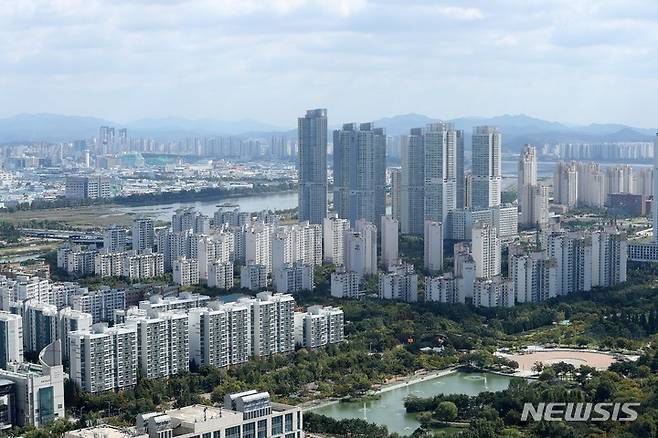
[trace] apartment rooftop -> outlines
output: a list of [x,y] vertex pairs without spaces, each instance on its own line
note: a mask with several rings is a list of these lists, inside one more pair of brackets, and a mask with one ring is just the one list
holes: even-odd
[[119,428],[108,425],[100,425],[92,427],[70,431],[65,433],[63,438],[145,438],[149,436],[139,432],[133,428]]

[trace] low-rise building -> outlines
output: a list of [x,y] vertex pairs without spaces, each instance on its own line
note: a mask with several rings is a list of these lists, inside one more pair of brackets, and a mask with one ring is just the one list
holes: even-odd
[[344,314],[341,308],[333,307],[326,307],[317,305],[308,307],[307,312],[295,312],[295,340],[298,345],[308,348],[322,347],[328,344],[342,342],[344,339]]
[[336,271],[331,273],[331,296],[339,298],[358,298],[359,294],[360,275],[355,272],[346,270],[342,267],[339,267]]

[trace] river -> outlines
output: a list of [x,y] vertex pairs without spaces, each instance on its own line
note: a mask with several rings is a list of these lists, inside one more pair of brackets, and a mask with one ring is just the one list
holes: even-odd
[[420,424],[416,419],[416,414],[407,414],[404,407],[404,399],[411,395],[421,397],[430,397],[440,394],[458,394],[475,395],[487,391],[499,391],[507,389],[512,378],[489,373],[474,373],[456,372],[451,374],[420,382],[409,384],[405,386],[381,393],[377,399],[359,402],[344,402],[325,405],[311,411],[337,419],[358,418],[374,423],[387,426],[390,433],[396,432],[402,435],[410,435]]
[[217,204],[227,204],[236,205],[241,211],[254,212],[265,210],[284,210],[296,208],[298,203],[298,195],[296,191],[293,192],[274,193],[250,196],[245,196],[230,198],[221,198],[214,200],[195,201],[157,204],[153,205],[120,207],[116,209],[120,212],[148,216],[160,221],[170,221],[174,211],[180,208],[192,207],[204,214],[212,217],[218,209]]
[[[298,207],[298,196],[296,191],[279,193],[262,194],[251,196],[243,196],[232,198],[220,198],[213,200],[167,203],[142,206],[127,206],[116,208],[120,212],[125,213],[142,214],[161,221],[170,221],[175,210],[179,208],[192,207],[206,215],[211,216],[218,210],[217,204],[236,204],[241,211],[256,212],[264,210],[286,210]],[[506,190],[509,185],[515,188],[518,160],[502,159],[503,186]],[[555,166],[555,162],[540,162],[538,164],[538,174],[539,178],[552,176]],[[390,206],[387,206],[387,213],[390,213]],[[331,200],[331,192],[328,199]]]

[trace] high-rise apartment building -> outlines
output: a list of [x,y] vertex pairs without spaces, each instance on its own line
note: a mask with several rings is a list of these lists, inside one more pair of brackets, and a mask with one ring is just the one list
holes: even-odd
[[424,152],[424,176],[425,180],[424,191],[424,220],[447,223],[448,212],[457,208],[457,189],[458,181],[464,175],[457,175],[457,163],[458,149],[460,145],[460,136],[451,123],[434,123],[427,126],[423,132]]
[[398,235],[399,225],[398,221],[389,216],[381,216],[381,265],[387,267],[397,262],[399,255],[398,247],[399,239]]
[[626,281],[627,275],[628,245],[626,234],[613,226],[607,226],[604,230],[592,232],[592,286],[608,287],[613,286]]
[[378,293],[380,299],[399,300],[410,302],[418,302],[418,276],[415,272],[414,265],[402,264],[390,267],[388,273],[379,273],[379,289]]
[[376,224],[380,217],[385,214],[385,204],[386,136],[383,128],[374,128],[373,123],[363,123],[358,126],[354,123],[344,124],[342,129],[334,131],[333,138],[333,156],[334,160],[333,173],[334,194],[333,199],[334,209],[339,217],[349,219],[353,227],[358,219],[363,219]]
[[285,264],[273,273],[273,283],[277,292],[282,293],[298,293],[302,291],[309,291],[313,289],[314,285],[314,266],[301,262],[296,262],[291,264]]
[[184,287],[199,284],[199,265],[197,259],[182,257],[182,258],[175,260],[173,264],[173,277],[174,283]]
[[172,376],[189,370],[189,361],[190,357],[189,346],[189,321],[187,313],[183,311],[171,311],[161,312],[152,310],[145,316],[126,319],[125,325],[137,329],[138,363],[143,377],[148,379]]
[[232,262],[223,262],[220,260],[216,260],[216,261],[208,263],[208,274],[207,283],[208,287],[213,287],[221,289],[231,289],[234,285],[234,266]]
[[19,363],[23,362],[24,347],[23,342],[23,324],[21,316],[9,313],[10,312],[0,311],[0,368],[7,369],[7,364],[11,362]]
[[237,303],[224,304],[217,302],[210,302],[207,307],[196,308],[189,311],[190,351],[190,358],[198,365],[210,365],[221,367],[240,364],[246,362],[251,355],[251,311],[248,305]]
[[323,258],[324,262],[333,264],[337,266],[344,264],[344,234],[350,227],[349,221],[346,219],[342,219],[335,217],[324,218],[323,225]]
[[61,340],[62,352],[63,358],[68,359],[70,356],[69,333],[76,331],[90,331],[93,323],[91,314],[85,313],[68,307],[64,307],[59,312],[59,324],[58,322],[59,338]]
[[297,262],[302,262],[314,266],[322,263],[322,225],[314,224],[310,224],[306,222],[287,226],[278,227],[272,234],[271,248],[272,256],[272,271],[275,272],[286,264],[291,264]]
[[141,217],[134,220],[132,228],[132,249],[135,251],[140,252],[153,249],[155,241],[155,236],[154,232],[153,219],[149,218]]
[[38,353],[47,346],[59,338],[58,327],[59,318],[57,308],[53,305],[37,301],[36,298],[23,302],[23,329],[24,351],[30,353]]
[[401,169],[397,168],[392,168],[390,171],[391,188],[390,192],[391,196],[391,214],[392,218],[399,222],[401,221],[401,215],[402,203],[401,194],[402,174]]
[[403,147],[401,159],[402,164],[401,177],[401,230],[402,234],[422,234],[424,225],[424,214],[425,166],[424,137],[422,128],[415,128],[410,131],[407,143]]
[[474,227],[472,233],[472,256],[475,262],[476,268],[476,278],[483,278],[488,279],[500,275],[501,269],[501,248],[499,239],[496,228],[485,223],[477,222]]
[[344,267],[340,267],[335,271],[331,273],[331,296],[339,298],[358,298],[359,290],[360,277],[358,273],[346,270]]
[[84,391],[93,393],[135,386],[137,382],[138,354],[137,332],[135,327],[129,327],[121,325],[109,328],[104,324],[95,324],[90,331],[77,331],[69,333],[70,353],[70,378]]
[[578,170],[575,163],[569,163],[559,162],[556,166],[556,168],[553,180],[554,182],[553,186],[554,198],[557,203],[570,207],[576,206],[578,199]]
[[317,305],[308,307],[307,312],[295,312],[294,318],[295,324],[295,339],[297,344],[303,347],[310,348],[315,348],[343,341],[344,325],[344,315],[342,309],[334,307],[326,307]]
[[484,209],[500,205],[501,201],[501,158],[502,136],[498,128],[490,126],[479,126],[473,128],[472,143],[472,168],[473,188],[471,198],[471,208]]
[[298,119],[298,154],[299,158],[298,165],[299,193],[298,200],[300,221],[308,221],[313,224],[321,224],[327,213],[327,109],[316,109],[307,111],[305,116]]
[[260,292],[255,299],[241,299],[237,302],[251,306],[252,335],[252,355],[256,357],[268,356],[279,353],[287,353],[293,351],[295,346],[294,333],[294,309],[296,305],[292,295],[267,292]]
[[122,252],[126,250],[127,238],[127,229],[114,225],[112,225],[104,230],[103,237],[103,249],[108,253],[113,253]]
[[653,185],[654,202],[652,203],[653,223],[653,230],[654,240],[658,245],[658,202],[656,202],[655,198],[658,197],[658,132],[654,141],[654,159],[653,174],[654,178]]
[[542,301],[557,296],[558,275],[557,266],[555,259],[550,257],[547,251],[543,251],[539,250],[528,252],[522,250],[518,247],[510,248],[509,265],[509,277],[513,283],[517,302],[521,303]]
[[424,268],[432,272],[439,273],[443,271],[443,228],[442,223],[434,221],[426,220],[424,224]]

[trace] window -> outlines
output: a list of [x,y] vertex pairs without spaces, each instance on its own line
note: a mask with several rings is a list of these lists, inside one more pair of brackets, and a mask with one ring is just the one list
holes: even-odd
[[267,438],[267,420],[259,420],[257,428],[258,436],[257,438]]
[[272,435],[279,435],[283,433],[283,418],[282,416],[272,417]]
[[40,424],[44,424],[49,422],[53,419],[55,415],[54,408],[54,398],[53,387],[48,387],[44,388],[40,388],[38,392],[39,396],[38,400],[39,400],[38,404],[39,408],[36,409],[35,412],[39,413],[39,420]]
[[255,429],[256,423],[252,422],[252,423],[245,424],[243,427],[243,438],[255,438]]
[[293,414],[291,413],[289,413],[285,415],[285,431],[287,432],[291,432],[293,429]]
[[216,431],[214,432],[213,433],[213,438],[220,438],[220,431]]
[[240,438],[240,426],[235,426],[227,429],[226,430],[226,438]]
[[201,436],[204,438],[211,438],[211,433],[209,432],[207,433],[205,433]]

